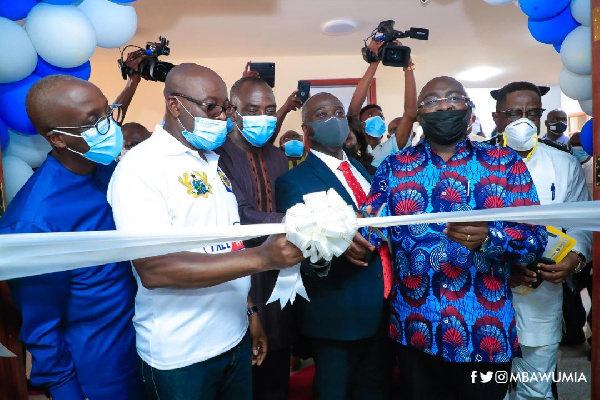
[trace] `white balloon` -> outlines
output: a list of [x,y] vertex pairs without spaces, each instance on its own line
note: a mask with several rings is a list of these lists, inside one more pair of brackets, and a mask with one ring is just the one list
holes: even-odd
[[593,109],[592,104],[592,99],[588,100],[579,101],[579,104],[581,108],[587,115],[592,116]]
[[34,173],[31,167],[24,161],[16,157],[8,155],[2,158],[2,163],[5,187],[5,193],[7,204],[9,204],[21,188]]
[[77,7],[85,13],[92,23],[96,32],[97,41],[97,45],[104,48],[117,48],[126,44],[135,34],[137,27],[137,16],[134,8],[129,4],[119,4],[106,0],[85,0]]
[[6,155],[16,157],[27,163],[30,167],[35,168],[39,167],[43,163],[51,149],[51,147],[47,140],[38,134],[34,135],[22,135],[9,129],[9,144],[5,150]]
[[37,54],[25,30],[16,22],[0,16],[0,55],[0,83],[10,83],[19,81],[27,77],[35,70],[37,63]]
[[569,33],[569,34],[563,41],[561,49],[561,59],[564,66],[570,71],[579,75],[590,75],[592,70],[591,51],[591,30],[589,27],[579,26]]
[[44,3],[34,6],[27,16],[25,28],[37,53],[46,61],[55,66],[63,68],[73,68],[81,65],[90,59],[96,48],[96,36],[94,28],[91,22],[83,12],[73,5],[55,5]]
[[570,5],[571,9],[571,13],[575,20],[581,24],[588,27],[591,25],[591,0],[572,0]]
[[513,1],[514,0],[483,0],[487,3],[493,5],[500,5],[507,4]]
[[573,99],[581,101],[592,99],[592,75],[578,75],[571,72],[564,67],[563,67],[560,74],[559,79],[560,88],[565,95]]

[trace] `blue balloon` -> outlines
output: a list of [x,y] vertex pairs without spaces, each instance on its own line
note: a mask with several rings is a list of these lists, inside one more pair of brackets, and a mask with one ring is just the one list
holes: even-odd
[[90,76],[91,72],[91,65],[90,60],[80,66],[73,68],[63,68],[57,67],[47,62],[38,56],[38,63],[34,74],[41,77],[58,74],[66,75],[70,75],[84,80],[88,80]]
[[560,53],[561,52],[562,42],[560,43],[554,43],[553,46],[558,53]]
[[8,128],[0,119],[0,150],[2,151],[6,150],[7,147],[9,142],[9,137]]
[[584,151],[590,155],[594,155],[593,146],[593,119],[591,119],[581,128],[580,139],[581,145]]
[[0,0],[0,17],[5,17],[12,20],[19,20],[25,18],[33,6],[39,3],[37,0]]
[[126,3],[130,3],[135,1],[137,0],[108,0],[114,3],[122,3],[120,4]]
[[37,133],[30,120],[27,114],[25,104],[26,97],[32,85],[42,78],[35,75],[32,75],[20,81],[8,84],[0,84],[0,119],[11,129],[25,135],[33,135]]
[[520,6],[523,12],[529,17],[534,20],[546,20],[555,16],[562,12],[565,8],[569,7],[571,0],[520,0]]
[[531,34],[538,42],[549,44],[560,43],[564,40],[571,31],[580,25],[573,17],[569,7],[565,8],[566,9],[556,16],[546,20],[540,21],[534,20],[530,18],[528,22],[528,27]]

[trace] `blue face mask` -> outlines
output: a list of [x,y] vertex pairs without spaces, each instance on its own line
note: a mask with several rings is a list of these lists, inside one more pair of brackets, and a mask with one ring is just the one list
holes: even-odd
[[348,120],[344,117],[340,118],[333,116],[328,119],[311,122],[306,123],[313,129],[314,134],[310,139],[329,148],[341,147],[347,139],[349,135],[349,129]]
[[587,152],[585,152],[581,146],[573,146],[572,149],[573,156],[581,163],[585,162],[590,156]]
[[238,113],[243,121],[243,129],[241,129],[237,126],[238,129],[249,143],[256,147],[262,147],[273,135],[275,131],[277,123],[277,118],[274,116],[263,115],[253,116],[243,116]]
[[235,125],[235,124],[228,116],[226,121],[227,125],[227,132],[228,134],[232,132]]
[[298,140],[290,140],[284,144],[284,148],[286,156],[291,157],[302,157],[302,156],[304,152],[304,143]]
[[[55,131],[68,136],[84,139],[90,149],[85,153],[81,153],[67,147],[68,150],[80,155],[93,162],[105,165],[107,165],[114,161],[121,152],[123,144],[123,137],[121,128],[112,118],[103,120],[98,126],[98,129],[95,127],[90,128],[79,135],[76,135],[55,129]],[[99,130],[103,132],[106,128],[106,124],[110,124],[105,134],[101,134]]]
[[182,134],[186,141],[197,149],[204,150],[213,150],[221,146],[225,142],[227,135],[227,122],[223,120],[217,120],[200,117],[194,117],[180,101],[175,97],[189,115],[194,118],[194,127],[193,132],[188,132],[179,119],[178,120],[182,128]]
[[380,116],[369,117],[365,122],[365,131],[369,136],[377,138],[381,138],[386,131],[386,127],[385,122]]

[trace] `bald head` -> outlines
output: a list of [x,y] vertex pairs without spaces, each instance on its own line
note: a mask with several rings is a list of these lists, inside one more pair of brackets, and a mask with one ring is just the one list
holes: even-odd
[[[418,97],[418,103],[429,97],[436,97],[440,98],[455,94],[467,95],[465,88],[459,81],[451,77],[445,76],[441,76],[432,79],[423,87]],[[443,96],[439,95],[443,93]]]
[[52,75],[43,78],[32,86],[26,98],[26,109],[31,122],[39,133],[44,136],[54,127],[67,126],[76,126],[85,125],[89,122],[93,123],[106,112],[107,100],[100,90],[90,82],[67,75]]
[[338,108],[341,107],[344,114],[342,117],[345,117],[345,112],[343,109],[343,105],[339,99],[331,93],[321,92],[309,97],[302,107],[302,122],[305,123],[309,120],[313,120],[314,114],[317,110],[325,106],[330,107],[334,107]]
[[[215,88],[223,90],[226,98],[226,85],[222,78],[214,71],[209,68],[192,63],[185,63],[174,67],[166,77],[164,93],[165,97],[173,96],[173,94],[184,94],[196,98],[206,93],[213,92]],[[197,100],[203,100],[201,97]]]

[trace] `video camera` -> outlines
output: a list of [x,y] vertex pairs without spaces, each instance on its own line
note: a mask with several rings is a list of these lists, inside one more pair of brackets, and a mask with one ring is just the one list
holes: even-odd
[[[137,73],[145,80],[164,82],[168,73],[174,66],[174,64],[158,60],[158,56],[167,56],[170,54],[169,41],[165,38],[159,35],[159,42],[146,42],[146,49],[136,46],[126,46],[121,53],[121,57],[118,61],[121,71],[123,79],[126,80],[128,76],[133,73]],[[129,47],[138,47],[140,52],[144,52],[143,58],[138,67],[137,71],[128,66],[123,58],[124,51]]]
[[[409,38],[421,40],[428,40],[429,29],[411,27],[410,30],[403,32],[394,29],[395,21],[390,20],[380,22],[378,26],[365,41],[365,45],[362,49],[363,59],[368,63],[376,62],[381,60],[384,66],[402,67],[406,67],[410,58],[411,50],[408,46],[397,45],[393,43],[396,39],[405,38]],[[377,54],[372,51],[368,46],[367,41],[372,38],[376,40],[385,42],[379,49]],[[380,35],[376,36],[378,32]]]

